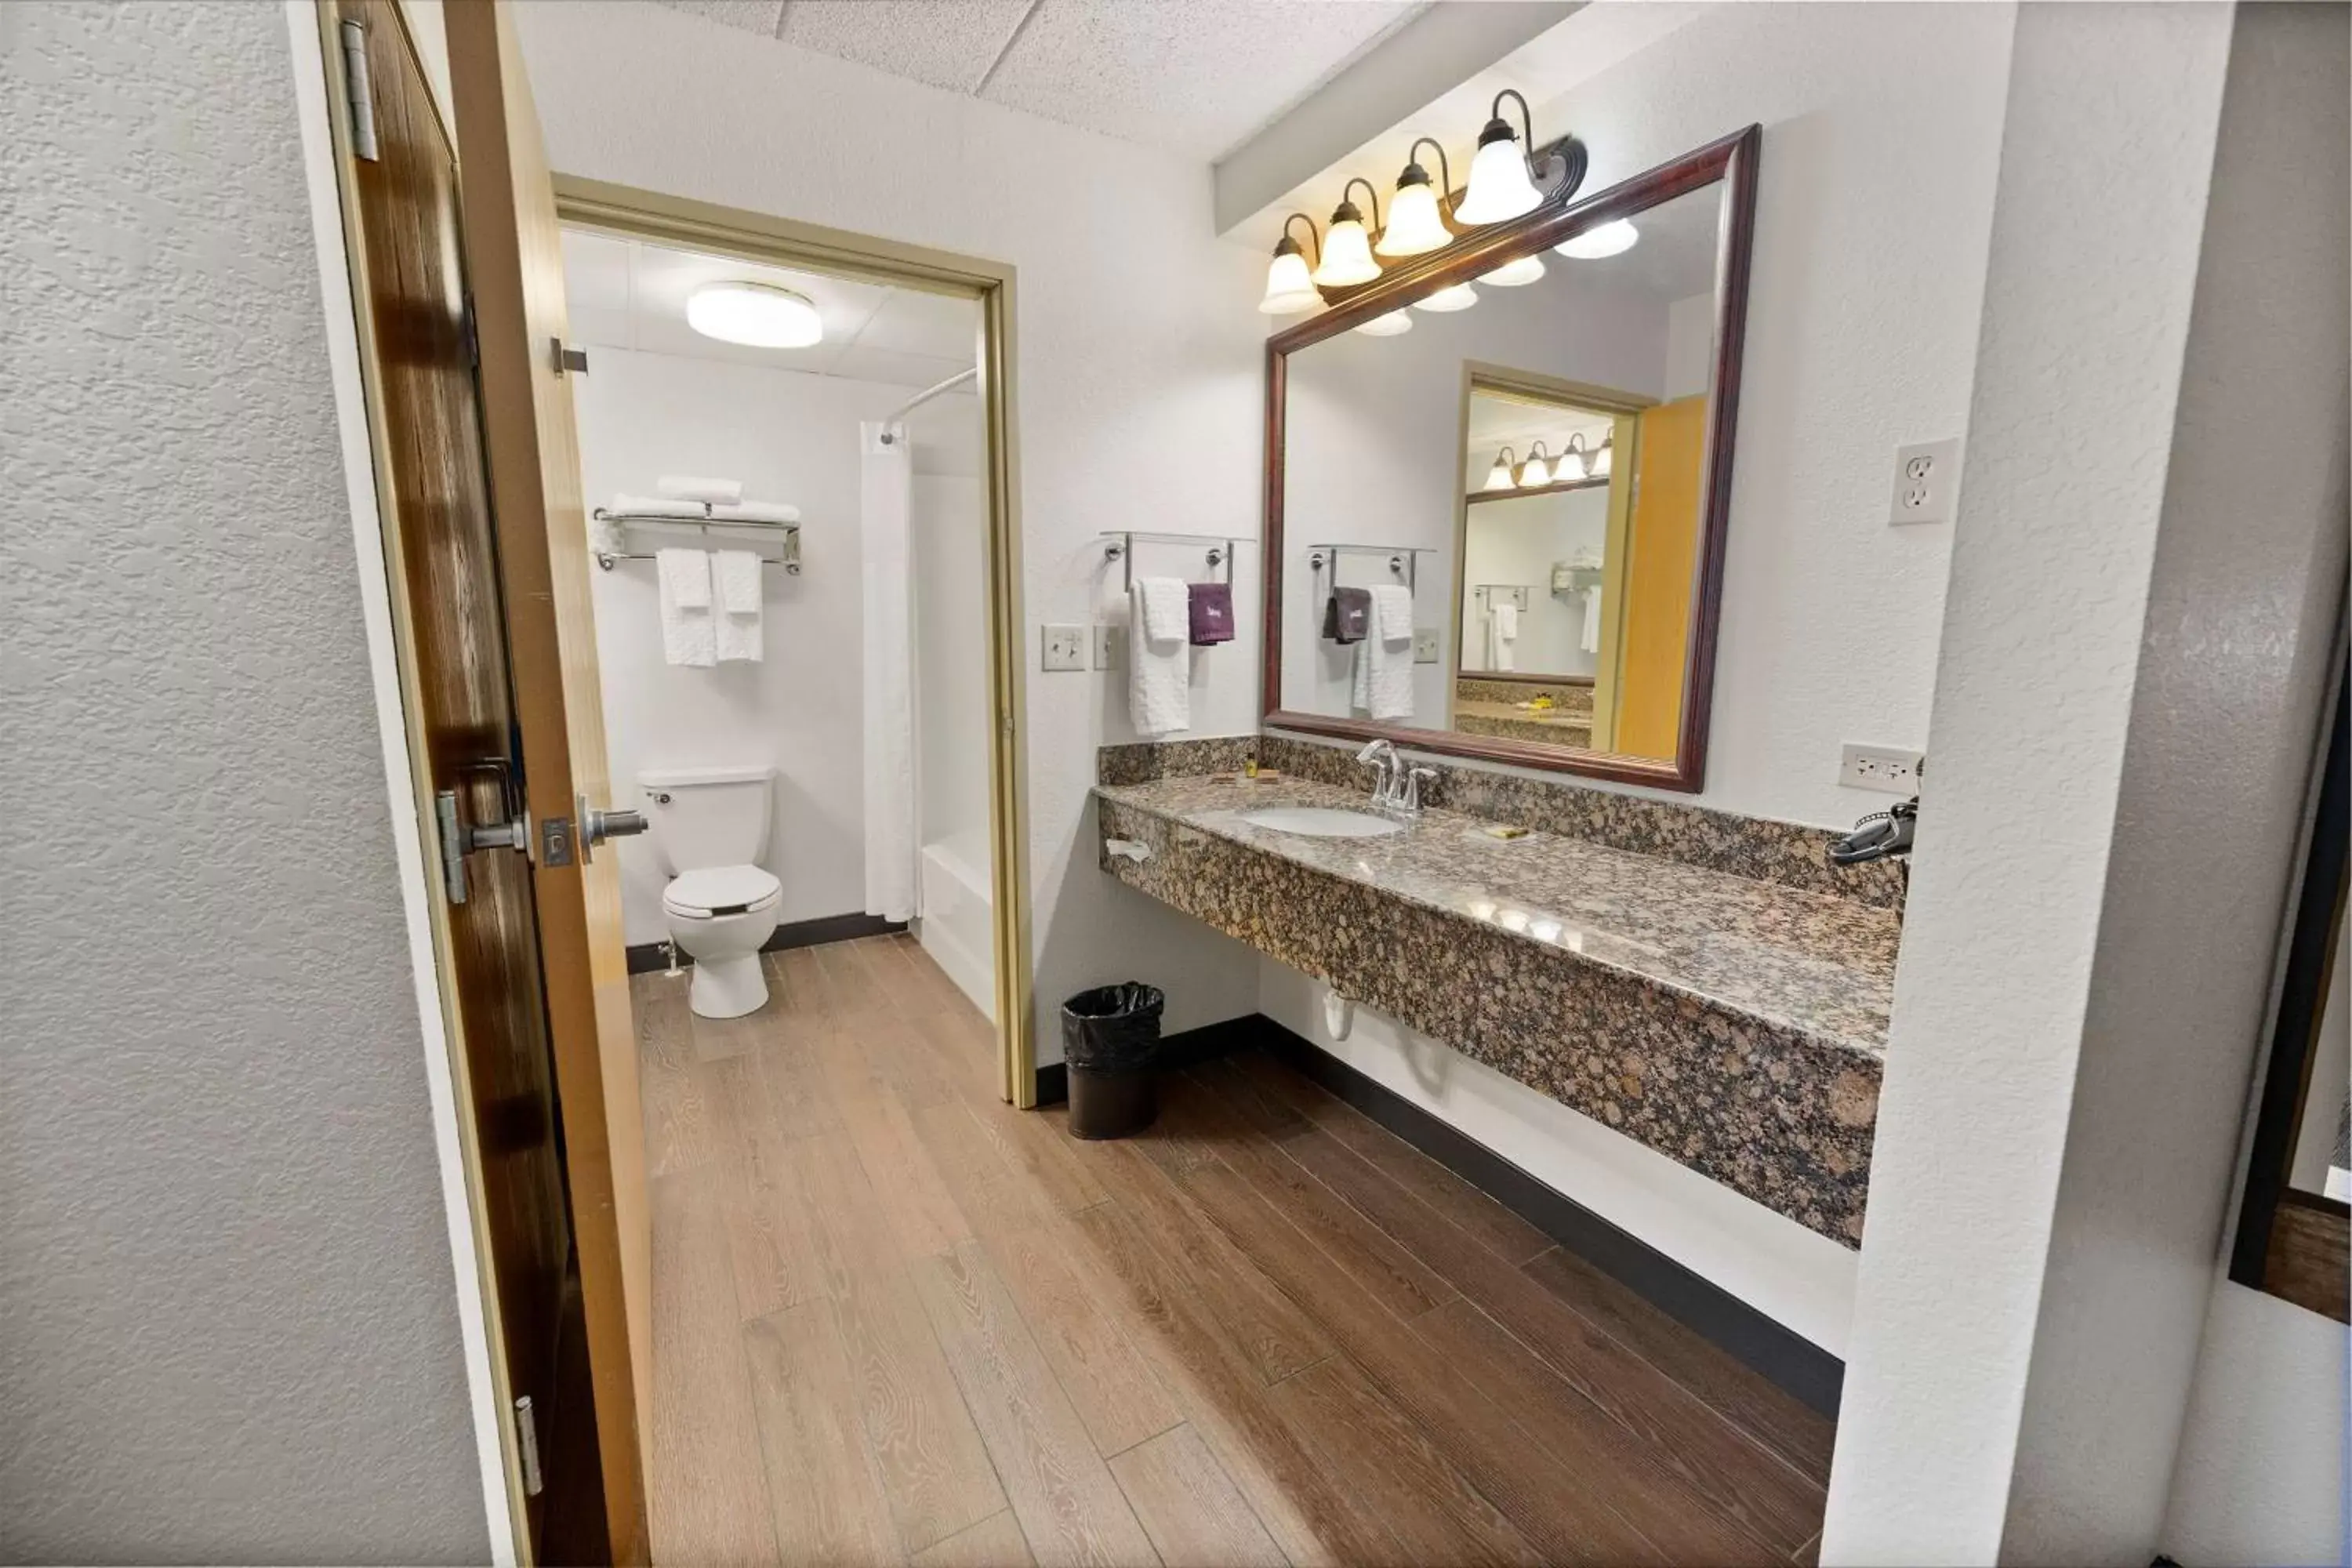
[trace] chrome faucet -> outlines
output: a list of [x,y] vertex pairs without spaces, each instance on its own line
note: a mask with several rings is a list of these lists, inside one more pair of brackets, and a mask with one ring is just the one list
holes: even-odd
[[1373,768],[1374,773],[1372,803],[1377,809],[1388,809],[1395,805],[1402,782],[1403,766],[1391,742],[1384,737],[1369,742],[1357,755],[1357,762]]

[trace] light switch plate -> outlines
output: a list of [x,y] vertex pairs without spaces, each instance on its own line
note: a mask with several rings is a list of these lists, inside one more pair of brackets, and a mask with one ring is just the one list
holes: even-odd
[[1846,786],[1906,796],[1917,795],[1924,757],[1920,752],[1894,748],[1847,743],[1843,749],[1839,784]]
[[1086,668],[1087,628],[1080,625],[1047,624],[1042,627],[1042,668],[1046,671],[1082,671]]
[[1123,657],[1126,627],[1114,623],[1097,623],[1093,627],[1093,668],[1097,670],[1107,670],[1118,668]]
[[1960,441],[1956,437],[1898,447],[1889,519],[1894,525],[1950,523],[1960,476]]
[[1441,632],[1437,628],[1423,627],[1416,629],[1414,636],[1414,663],[1419,664],[1433,664],[1439,661]]

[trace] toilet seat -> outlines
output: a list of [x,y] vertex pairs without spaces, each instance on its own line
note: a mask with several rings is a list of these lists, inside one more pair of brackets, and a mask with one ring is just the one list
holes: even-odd
[[772,874],[753,865],[698,868],[682,873],[665,888],[663,901],[665,911],[688,920],[705,920],[758,912],[773,907],[781,899],[781,881]]

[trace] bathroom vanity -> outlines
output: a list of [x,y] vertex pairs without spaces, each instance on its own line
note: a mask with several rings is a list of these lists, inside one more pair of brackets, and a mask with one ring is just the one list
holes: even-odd
[[[1351,751],[1272,737],[1106,751],[1097,790],[1102,868],[1115,878],[1849,1247],[1859,1243],[1899,931],[1900,868],[1831,868],[1824,832],[1509,776],[1437,769],[1428,806],[1416,818],[1370,811]],[[1259,749],[1284,772],[1270,781],[1241,777],[1242,751]],[[1489,835],[1497,821],[1535,829],[1516,839]]]

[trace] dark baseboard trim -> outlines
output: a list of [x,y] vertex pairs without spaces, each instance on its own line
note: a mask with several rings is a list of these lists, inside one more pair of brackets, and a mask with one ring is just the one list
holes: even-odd
[[[831,916],[779,925],[761,948],[764,952],[823,944],[869,936],[895,933],[908,929],[906,922],[888,921],[877,916],[857,913]],[[630,945],[626,950],[628,973],[634,974],[663,970],[668,965],[664,943]],[[682,965],[691,966],[691,957],[682,952],[678,956]]]
[[1265,1050],[1525,1218],[1566,1248],[1609,1274],[1805,1404],[1832,1417],[1837,1414],[1843,1374],[1843,1361],[1538,1179],[1501,1155],[1270,1018],[1252,1016],[1253,1035],[1244,1043]]
[[[1260,1015],[1249,1015],[1165,1037],[1161,1042],[1157,1064],[1173,1071],[1260,1044],[1263,1027],[1271,1024]],[[1066,1064],[1057,1062],[1038,1067],[1035,1075],[1038,1105],[1060,1104],[1067,1100],[1067,1075]]]

